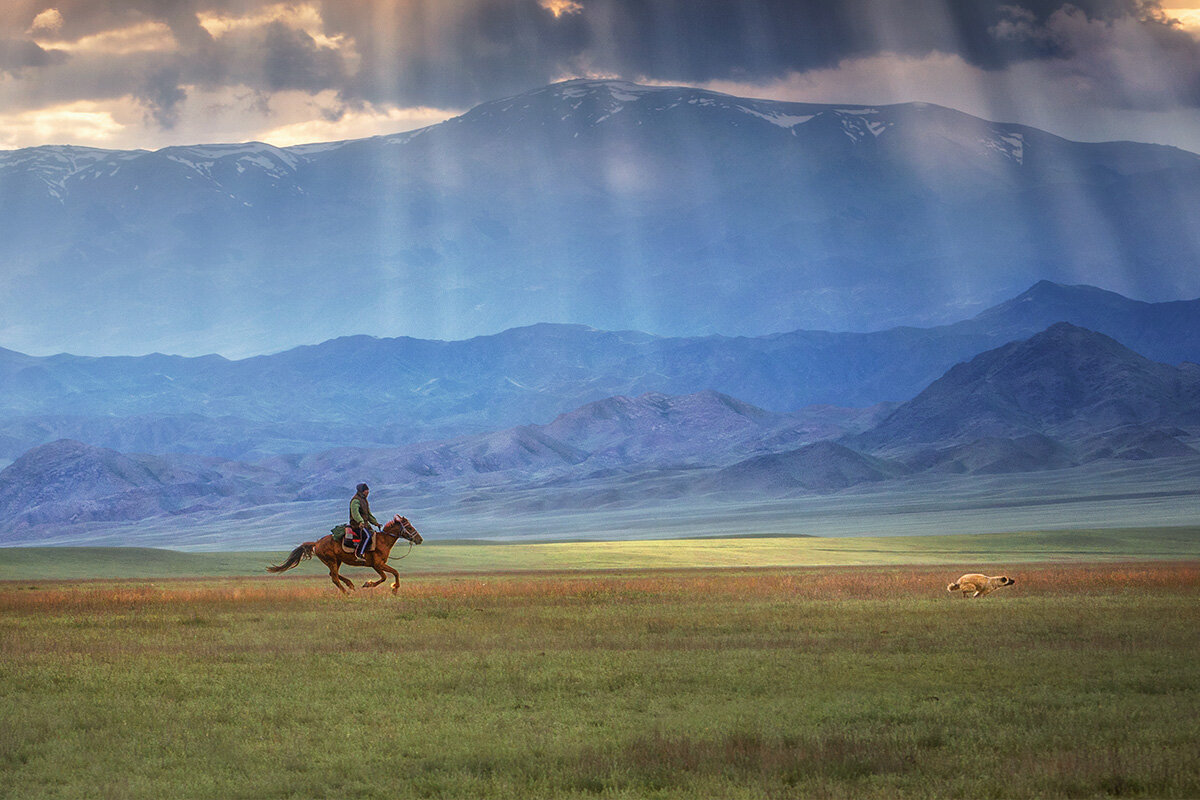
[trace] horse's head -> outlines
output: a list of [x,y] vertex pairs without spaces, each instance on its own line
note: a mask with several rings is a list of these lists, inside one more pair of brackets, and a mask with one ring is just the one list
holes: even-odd
[[398,514],[383,527],[385,532],[394,534],[409,541],[414,544],[421,544],[423,540],[419,533],[407,518]]

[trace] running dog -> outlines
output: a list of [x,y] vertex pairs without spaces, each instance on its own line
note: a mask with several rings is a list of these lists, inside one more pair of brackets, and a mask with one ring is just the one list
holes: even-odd
[[964,598],[969,594],[973,597],[981,597],[1000,587],[1013,585],[1016,581],[1005,575],[990,577],[982,574],[974,573],[962,575],[956,582],[947,585],[947,591],[952,592],[962,591]]

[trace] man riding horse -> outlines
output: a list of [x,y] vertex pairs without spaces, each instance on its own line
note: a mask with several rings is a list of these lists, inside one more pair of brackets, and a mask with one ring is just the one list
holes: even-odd
[[370,489],[366,483],[360,483],[356,488],[356,493],[350,502],[349,511],[350,520],[349,525],[359,543],[356,552],[356,557],[365,561],[366,553],[372,549],[373,537],[370,525],[374,525],[378,530],[383,528],[370,511],[368,497]]
[[[350,504],[350,523],[346,526],[361,537],[356,554],[343,547],[343,538],[350,536],[341,525],[318,540],[302,543],[291,552],[283,563],[266,567],[268,572],[279,573],[292,569],[306,559],[316,556],[329,568],[330,578],[342,593],[354,588],[353,582],[339,573],[341,565],[371,567],[379,576],[379,580],[364,582],[363,588],[379,585],[390,575],[394,578],[391,588],[393,595],[399,590],[399,573],[387,563],[393,548],[399,540],[407,540],[410,546],[422,544],[423,538],[408,519],[398,514],[381,527],[371,512],[367,498],[369,487],[365,484],[359,484],[355,495]],[[379,528],[377,536],[371,536],[370,525]]]

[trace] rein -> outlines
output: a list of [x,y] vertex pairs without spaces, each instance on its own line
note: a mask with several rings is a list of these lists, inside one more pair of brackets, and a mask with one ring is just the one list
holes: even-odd
[[411,551],[413,546],[413,542],[410,538],[408,541],[409,546],[404,555],[403,555],[394,560],[401,560],[407,557]]
[[414,542],[410,535],[403,535],[409,533],[400,525],[402,533],[396,535],[398,541],[401,537],[408,541],[409,546],[404,555],[398,557],[394,560],[401,560],[407,557],[411,552]]

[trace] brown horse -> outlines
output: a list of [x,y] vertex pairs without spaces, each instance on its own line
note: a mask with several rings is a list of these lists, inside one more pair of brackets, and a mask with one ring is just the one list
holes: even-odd
[[373,587],[383,582],[389,573],[396,577],[391,586],[393,595],[398,592],[399,573],[387,563],[392,548],[400,538],[410,541],[410,546],[422,543],[423,539],[407,518],[396,514],[375,536],[374,549],[366,554],[364,559],[357,558],[353,552],[346,552],[340,542],[334,540],[331,533],[314,542],[306,542],[294,549],[282,564],[267,567],[267,572],[280,573],[295,567],[302,561],[316,555],[329,569],[331,579],[341,592],[346,593],[346,587],[355,588],[351,580],[339,574],[340,565],[345,564],[351,566],[367,566],[373,568],[380,576],[378,580],[364,582],[363,588]]

